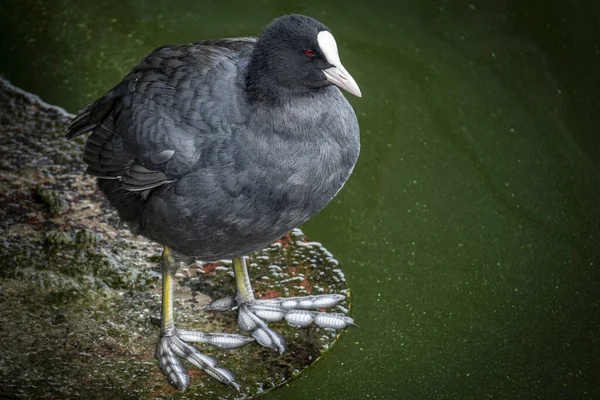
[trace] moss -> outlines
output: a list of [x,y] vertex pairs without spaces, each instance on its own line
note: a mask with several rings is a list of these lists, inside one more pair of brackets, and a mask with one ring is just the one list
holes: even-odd
[[69,209],[69,204],[62,194],[58,191],[43,187],[40,183],[36,188],[36,194],[49,208],[52,213],[59,215],[65,212]]
[[90,230],[86,229],[81,229],[76,232],[76,236],[75,241],[79,248],[87,248],[94,247],[97,241],[97,237],[96,233]]
[[46,243],[50,248],[58,250],[63,247],[72,246],[75,242],[73,237],[66,231],[61,231],[55,230],[47,233],[46,236]]

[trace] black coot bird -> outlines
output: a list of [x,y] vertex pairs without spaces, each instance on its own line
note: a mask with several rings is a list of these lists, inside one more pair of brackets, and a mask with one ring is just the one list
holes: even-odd
[[[345,296],[334,294],[257,301],[253,296],[244,256],[269,244],[318,213],[338,192],[350,175],[359,155],[359,129],[355,112],[337,87],[361,97],[359,87],[340,61],[335,40],[330,30],[315,19],[300,15],[279,17],[266,27],[260,37],[208,40],[186,45],[168,45],[157,49],[144,58],[122,81],[105,95],[81,110],[69,128],[68,139],[91,131],[85,147],[84,161],[88,164],[87,172],[98,177],[99,187],[132,231],[164,245],[162,260],[163,286],[161,329],[156,355],[160,366],[170,383],[183,391],[190,383],[181,359],[188,361],[223,383],[239,388],[230,371],[216,366],[216,360],[201,353],[186,342],[206,342],[222,348],[235,348],[254,340],[264,346],[284,352],[284,339],[264,322],[284,319],[293,326],[305,326],[313,322],[323,327],[342,328],[353,324],[352,319],[341,314],[319,312],[314,310],[335,306]],[[214,334],[176,330],[172,316],[173,275],[176,269],[171,251],[202,260],[234,259],[237,296],[212,302],[207,309],[222,310],[239,306],[238,323],[241,329],[252,333],[252,337],[232,334]]]

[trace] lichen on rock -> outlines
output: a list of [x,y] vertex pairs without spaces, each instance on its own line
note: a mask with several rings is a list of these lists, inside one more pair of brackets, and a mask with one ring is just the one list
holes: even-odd
[[53,214],[59,215],[65,213],[69,208],[69,204],[65,198],[61,195],[59,191],[43,187],[40,183],[36,188],[36,195],[45,203],[49,206],[50,210]]

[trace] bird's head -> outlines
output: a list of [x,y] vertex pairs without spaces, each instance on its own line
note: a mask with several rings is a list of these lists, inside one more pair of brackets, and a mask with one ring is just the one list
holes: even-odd
[[248,78],[253,85],[264,85],[263,89],[270,91],[276,91],[280,89],[293,92],[305,92],[322,88],[334,84],[356,96],[360,97],[361,93],[358,85],[342,64],[339,57],[337,45],[333,35],[327,26],[310,17],[296,14],[279,17],[266,27],[259,38],[253,53]]

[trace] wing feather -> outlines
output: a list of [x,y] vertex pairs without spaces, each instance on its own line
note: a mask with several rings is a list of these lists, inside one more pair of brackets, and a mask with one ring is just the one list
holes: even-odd
[[104,179],[119,179],[123,188],[129,191],[146,191],[178,179],[190,171],[197,162],[204,147],[217,136],[230,134],[231,129],[223,129],[223,121],[219,121],[217,128],[206,119],[212,108],[220,106],[212,97],[217,88],[203,87],[220,84],[213,81],[216,72],[233,74],[235,60],[251,52],[257,38],[239,38],[199,42],[189,45],[179,45],[163,46],[147,56],[115,87],[108,94],[82,109],[70,125],[67,137],[72,138],[91,131],[86,143],[84,157],[88,173]]

